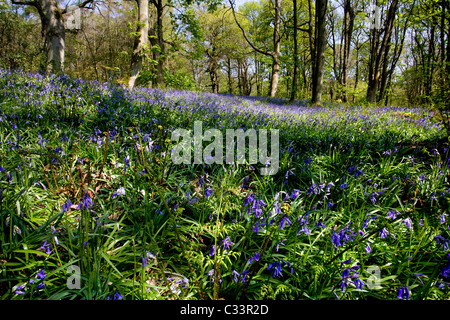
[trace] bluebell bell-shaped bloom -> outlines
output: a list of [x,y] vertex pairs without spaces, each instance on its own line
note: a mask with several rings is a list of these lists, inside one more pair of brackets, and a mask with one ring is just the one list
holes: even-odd
[[383,228],[380,232],[380,238],[386,238],[389,234],[388,230],[385,228]]
[[222,244],[225,250],[227,250],[231,249],[231,248],[234,244],[230,239],[228,236],[226,238],[222,240]]
[[89,209],[92,205],[93,203],[91,198],[90,197],[88,192],[86,192],[82,199],[82,200],[77,207],[77,209]]
[[280,230],[284,230],[283,229],[286,225],[291,226],[292,224],[293,223],[289,220],[288,216],[283,216],[281,220],[280,221]]
[[233,278],[233,280],[236,284],[239,280],[239,278],[240,274],[235,270],[234,269],[231,275]]
[[210,249],[210,251],[208,255],[210,256],[214,256],[215,254],[215,245],[212,245]]
[[400,284],[398,293],[397,298],[402,300],[404,299],[409,300],[410,294],[409,289],[408,287],[404,285],[401,285]]
[[66,212],[67,211],[69,211],[70,207],[71,209],[72,204],[69,198],[65,204],[63,204],[62,209],[62,210]]
[[410,229],[412,228],[412,222],[410,218],[408,218],[402,221],[404,222],[406,227]]
[[253,256],[252,255],[248,261],[248,264],[250,264],[254,261],[259,261],[260,259],[260,253],[258,252],[256,252]]

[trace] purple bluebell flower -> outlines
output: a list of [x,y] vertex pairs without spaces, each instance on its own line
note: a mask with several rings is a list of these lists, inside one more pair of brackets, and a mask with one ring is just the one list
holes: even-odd
[[291,193],[290,198],[294,200],[299,196],[300,192],[300,190],[296,189],[294,189]]
[[205,197],[207,198],[211,196],[212,195],[214,191],[209,187],[208,186],[205,190]]
[[449,253],[447,258],[448,260],[447,264],[444,266],[442,271],[441,274],[443,277],[447,277],[450,278],[450,253]]
[[[208,273],[207,275],[210,277],[211,277],[211,280],[213,284],[215,280],[215,270],[213,269],[211,269]],[[219,283],[223,282],[222,281],[219,275],[218,280],[219,278]]]
[[117,196],[125,195],[125,189],[123,187],[119,187],[119,189],[115,192],[112,194],[111,199],[115,198]]
[[113,299],[111,299],[109,295],[106,300],[118,300],[122,300],[123,299],[123,295],[121,295],[117,292],[115,292],[115,293],[112,298]]
[[248,271],[247,269],[243,271],[240,275],[241,279],[244,284],[247,284],[246,280],[250,273],[249,270]]
[[441,235],[437,235],[439,236],[435,236],[434,239],[435,239],[437,244],[442,244],[443,246],[443,250],[445,251],[449,249],[449,242],[450,240],[449,240],[445,238]]
[[380,232],[380,238],[386,238],[389,234],[388,230],[385,228],[383,228]]
[[397,297],[397,298],[402,300],[404,299],[409,300],[410,294],[409,289],[408,287],[404,285],[400,285],[399,287],[399,291]]
[[[359,272],[356,270],[359,270],[359,266],[354,266],[352,267],[346,267],[343,271],[342,275],[341,276],[341,284],[340,282],[341,291],[344,292],[346,287],[347,287],[352,281],[355,286],[358,289],[362,290],[364,285],[364,283],[359,278]],[[351,264],[351,259],[346,260],[341,263],[341,268],[342,268],[344,264]]]
[[233,280],[236,284],[239,280],[239,278],[240,274],[235,270],[234,269],[231,275],[233,278]]
[[250,264],[254,261],[259,261],[260,259],[260,253],[258,252],[256,252],[253,256],[252,255],[248,261],[248,264]]
[[[275,261],[267,267],[267,270],[272,270],[272,276],[273,278],[282,276],[282,266],[283,264],[289,267],[291,267],[291,264],[289,262],[282,260],[280,261]],[[291,274],[293,273],[293,269],[291,268]]]
[[88,192],[86,192],[82,199],[82,200],[77,207],[77,209],[89,209],[92,205],[93,203],[91,198],[90,197]]
[[214,256],[215,254],[215,245],[212,245],[210,249],[210,251],[208,255],[210,256]]
[[406,227],[410,229],[412,228],[412,222],[410,218],[408,218],[402,221],[404,222]]
[[291,226],[292,224],[293,223],[289,220],[288,216],[283,216],[281,220],[280,221],[280,230],[284,230],[283,229],[286,225]]
[[24,295],[25,293],[26,286],[24,285],[18,285],[15,290],[15,293],[19,295]]
[[62,210],[65,212],[69,211],[70,207],[71,209],[72,204],[70,200],[71,199],[67,199],[67,201],[64,205],[63,203]]
[[226,238],[222,240],[222,244],[225,250],[229,250],[234,244],[230,239],[228,236]]
[[368,255],[371,251],[371,248],[369,243],[368,242],[365,248],[365,251]]
[[42,268],[37,274],[38,279],[43,280],[46,278],[46,274],[44,270]]
[[393,220],[396,219],[397,214],[399,214],[399,212],[397,211],[390,210],[392,211],[388,211],[387,216],[388,214],[388,218],[393,219]]
[[327,225],[323,224],[324,223],[320,220],[313,226],[318,227],[326,228],[326,226]]
[[353,241],[355,239],[356,235],[354,229],[352,229],[348,228],[348,224],[347,226],[343,228],[338,232],[333,232],[331,239],[336,251],[338,247],[343,246],[349,242]]

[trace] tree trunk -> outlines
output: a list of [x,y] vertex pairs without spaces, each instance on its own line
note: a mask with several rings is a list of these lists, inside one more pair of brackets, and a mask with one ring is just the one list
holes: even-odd
[[297,0],[293,0],[293,13],[294,35],[293,33],[294,40],[293,38],[294,44],[294,53],[293,51],[294,57],[293,73],[292,82],[292,86],[290,98],[290,102],[294,101],[296,97],[297,86],[298,60],[298,52],[297,31],[298,26],[297,7]]
[[44,50],[47,54],[46,67],[46,71],[50,73],[64,73],[65,41],[65,29],[61,10],[59,9],[57,1],[53,0],[42,0],[38,2],[41,9],[37,11],[40,13],[43,37],[44,35]]
[[46,62],[44,68],[46,72],[58,74],[64,72],[65,30],[63,16],[64,11],[60,10],[58,6],[58,2],[54,0],[18,1],[12,0],[12,3],[18,5],[30,5],[36,8],[40,16],[42,29],[41,31],[43,39],[43,49],[46,54]]
[[379,32],[374,28],[372,32],[369,63],[368,86],[366,98],[369,103],[375,102],[376,98],[376,94],[379,86],[380,74],[380,69],[382,65],[388,63],[388,57],[390,45],[389,45],[394,24],[398,4],[398,0],[393,0],[390,5],[385,21],[383,34],[383,38],[380,45],[381,32]]
[[346,0],[344,7],[344,41],[343,56],[342,65],[341,80],[341,84],[344,90],[342,98],[345,103],[348,99],[347,93],[348,71],[348,67],[350,52],[351,39],[353,30],[355,15],[353,6],[351,4],[351,0]]
[[326,20],[325,22],[326,16],[328,0],[316,0],[315,27],[314,52],[314,62],[312,78],[312,94],[311,105],[320,105],[321,103],[323,86],[324,64],[325,60],[326,36],[326,32],[325,28]]
[[219,68],[217,60],[216,51],[215,47],[213,47],[213,48],[206,51],[206,55],[207,54],[209,58],[207,71],[209,72],[211,83],[212,93],[218,93],[219,91],[219,76],[218,72]]
[[137,36],[135,37],[134,46],[131,62],[131,74],[128,85],[131,90],[134,86],[137,78],[142,70],[143,62],[145,55],[146,50],[148,50],[148,37],[149,23],[148,4],[148,0],[137,0],[138,6],[138,17]]
[[275,10],[274,23],[273,42],[274,46],[272,64],[272,72],[270,85],[269,90],[269,97],[275,97],[277,90],[280,68],[280,53],[281,37],[280,33],[281,11],[281,0],[275,0]]
[[154,45],[157,45],[160,49],[153,52],[153,59],[157,62],[156,69],[156,76],[153,82],[153,87],[159,87],[164,84],[164,75],[163,71],[164,67],[165,46],[163,32],[163,17],[164,11],[163,13],[164,8],[162,0],[151,0],[156,9],[156,24],[155,31],[156,37]]
[[231,59],[229,58],[227,58],[227,68],[228,84],[227,82],[228,88],[228,93],[231,94],[233,93],[232,82],[232,74]]

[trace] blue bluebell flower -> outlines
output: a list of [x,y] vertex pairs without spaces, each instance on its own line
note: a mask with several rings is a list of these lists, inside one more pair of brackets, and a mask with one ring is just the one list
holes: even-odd
[[230,239],[228,235],[226,238],[222,240],[222,244],[225,250],[227,250],[231,249],[231,248],[234,244]]
[[215,254],[215,245],[212,245],[210,249],[210,251],[208,255],[210,256],[214,256]]
[[77,207],[77,209],[89,209],[92,205],[93,203],[91,198],[90,197],[88,192],[86,192],[82,199],[82,200]]
[[[282,265],[287,265],[285,266],[291,267],[291,265],[289,262],[282,260],[280,261],[275,261],[268,266],[267,269],[268,270],[272,270],[272,276],[273,278],[282,276]],[[291,268],[291,275],[293,272],[293,268]]]
[[291,226],[292,224],[293,223],[289,220],[288,216],[284,215],[280,221],[280,230],[283,230],[286,225]]
[[402,300],[404,299],[409,300],[410,294],[409,289],[408,287],[404,285],[400,285],[399,287],[399,291],[397,297],[397,298]]
[[239,278],[240,274],[235,270],[234,269],[231,275],[233,278],[233,280],[236,284],[239,280]]
[[252,255],[248,261],[248,264],[250,264],[254,261],[259,261],[260,259],[260,253],[258,252],[256,252],[253,256]]
[[380,238],[386,238],[389,234],[388,230],[385,228],[383,228],[380,232]]
[[62,209],[65,212],[69,211],[70,207],[71,209],[72,204],[69,198],[65,204],[63,204]]
[[408,218],[402,221],[404,222],[406,227],[410,229],[412,228],[412,222],[410,218]]

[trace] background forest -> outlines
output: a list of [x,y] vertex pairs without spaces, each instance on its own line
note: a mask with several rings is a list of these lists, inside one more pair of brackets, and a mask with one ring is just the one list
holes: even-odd
[[[367,101],[385,104],[422,104],[434,101],[438,96],[443,97],[448,83],[450,47],[450,15],[448,1],[399,0],[370,2],[363,0],[321,1],[304,0],[288,1],[248,1],[238,6],[234,3],[225,2],[177,0],[150,0],[148,4],[149,21],[147,46],[137,84],[151,87],[185,89],[229,94],[287,97],[294,99],[310,99],[313,89],[315,60],[320,49],[317,40],[321,31],[317,19],[324,21],[323,100],[362,103]],[[66,24],[70,14],[67,3],[60,3],[58,7],[66,20],[64,72],[73,77],[128,84],[135,37],[139,32],[138,1],[105,1],[82,2],[83,7],[80,11],[81,24],[74,29]],[[0,8],[0,66],[7,69],[19,68],[28,71],[45,70],[46,55],[40,17],[37,8],[24,2],[2,0]],[[272,85],[274,64],[277,69],[277,87]]]

